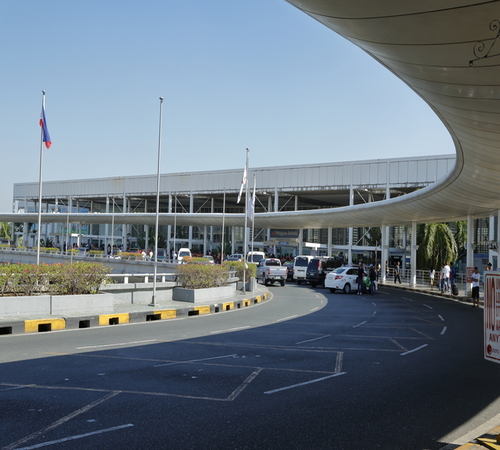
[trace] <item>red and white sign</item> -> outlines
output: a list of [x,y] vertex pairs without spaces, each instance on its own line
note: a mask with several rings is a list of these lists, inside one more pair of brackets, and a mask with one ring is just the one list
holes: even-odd
[[493,362],[500,363],[500,272],[486,272],[484,279],[484,358]]
[[466,283],[471,283],[473,282],[472,277],[473,272],[474,274],[474,267],[467,267],[466,270]]

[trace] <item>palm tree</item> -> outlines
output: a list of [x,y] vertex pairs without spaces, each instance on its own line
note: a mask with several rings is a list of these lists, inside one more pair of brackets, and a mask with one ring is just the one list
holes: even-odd
[[417,267],[424,269],[428,269],[433,268],[439,271],[443,264],[456,261],[458,254],[458,249],[455,237],[449,225],[445,223],[430,223],[419,225],[417,231],[417,241],[419,246],[417,254]]
[[11,240],[11,224],[6,222],[0,222],[0,237],[5,238]]

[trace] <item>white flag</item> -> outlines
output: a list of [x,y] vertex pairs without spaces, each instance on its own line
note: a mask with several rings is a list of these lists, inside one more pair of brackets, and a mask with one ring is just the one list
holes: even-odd
[[246,158],[246,162],[244,170],[243,176],[239,193],[237,200],[237,204],[238,203],[240,202],[243,190],[247,182],[247,178],[248,162],[248,153],[249,151],[247,147],[246,152],[247,150]]
[[256,177],[254,173],[254,182],[253,195],[250,197],[248,205],[248,219],[252,222],[254,221],[255,207],[256,184]]

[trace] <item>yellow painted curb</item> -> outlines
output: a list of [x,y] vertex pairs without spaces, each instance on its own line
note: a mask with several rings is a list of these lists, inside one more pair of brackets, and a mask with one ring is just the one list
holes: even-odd
[[59,318],[57,319],[43,319],[29,320],[25,320],[25,332],[51,331],[57,330],[61,330],[66,328],[66,323],[65,319]]
[[455,449],[458,450],[486,450],[484,449],[486,448],[481,445],[476,444],[472,443],[467,443]]
[[251,305],[251,301],[250,299],[246,299],[244,300],[243,301],[243,306],[246,307]]
[[222,303],[222,310],[225,311],[234,309],[234,302],[224,302],[226,303]]
[[262,297],[260,296],[256,296],[255,299],[256,302],[258,303],[262,302]]
[[158,311],[154,311],[154,314],[160,314],[160,316],[162,320],[176,318],[177,315],[177,311],[175,310],[162,310]]
[[103,325],[120,324],[129,323],[130,319],[129,318],[129,313],[119,313],[115,314],[99,315],[99,325]]
[[482,438],[477,438],[476,440],[485,447],[492,450],[500,450],[500,445],[497,441],[497,440]]
[[199,306],[201,307],[196,307],[195,306],[194,311],[198,311],[199,316],[200,315],[205,314],[209,314],[210,312],[210,306]]

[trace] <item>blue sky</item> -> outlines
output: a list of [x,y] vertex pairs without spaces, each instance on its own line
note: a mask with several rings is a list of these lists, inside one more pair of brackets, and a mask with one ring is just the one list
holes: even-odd
[[451,138],[431,109],[403,83],[358,48],[282,0],[156,0],[108,2],[89,0],[84,2],[47,0],[43,2],[8,0],[2,3],[1,51],[0,120],[1,147],[0,212],[11,212],[13,183],[38,181],[40,138],[39,119],[43,89],[46,93],[46,115],[53,146],[44,152],[43,180],[49,180],[156,174],[158,139],[159,98],[163,96],[162,173],[243,168],[246,147],[250,148],[250,166],[258,167],[454,153]]

